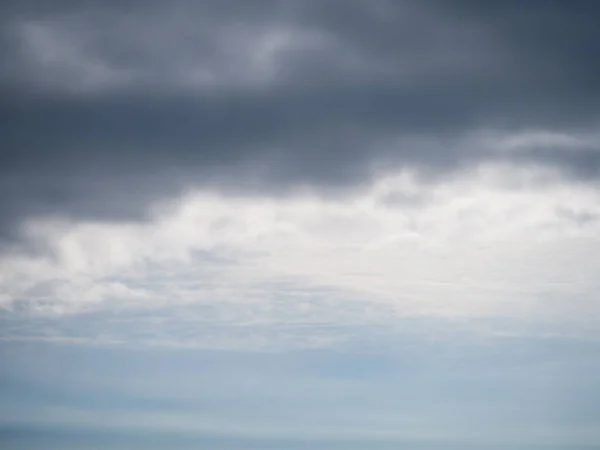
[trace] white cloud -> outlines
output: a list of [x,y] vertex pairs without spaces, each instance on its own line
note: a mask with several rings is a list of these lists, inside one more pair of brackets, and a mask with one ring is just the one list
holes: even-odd
[[[600,213],[600,193],[592,186],[567,182],[543,167],[526,169],[500,164],[481,166],[475,171],[433,186],[421,185],[409,172],[381,177],[361,193],[341,199],[325,199],[307,195],[290,198],[230,197],[206,191],[190,191],[173,203],[156,205],[151,220],[145,223],[96,223],[35,219],[24,225],[30,237],[44,243],[51,251],[37,255],[5,254],[0,261],[2,306],[6,309],[45,315],[77,314],[86,311],[180,308],[191,315],[186,319],[199,323],[210,308],[209,320],[222,326],[274,327],[300,324],[370,325],[393,323],[394,318],[433,317],[448,319],[505,319],[585,323],[597,320],[595,294],[598,288],[599,223],[593,219]],[[315,336],[316,341],[340,338],[332,335]],[[552,183],[535,183],[542,176]],[[292,331],[289,340],[302,339]],[[577,220],[584,213],[589,220]]]

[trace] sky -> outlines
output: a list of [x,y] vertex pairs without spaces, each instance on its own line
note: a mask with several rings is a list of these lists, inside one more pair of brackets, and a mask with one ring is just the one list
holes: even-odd
[[7,0],[0,4],[0,447],[8,450],[199,449],[268,449],[579,450],[600,448],[600,277],[600,34],[598,1],[536,0],[138,0],[70,1]]

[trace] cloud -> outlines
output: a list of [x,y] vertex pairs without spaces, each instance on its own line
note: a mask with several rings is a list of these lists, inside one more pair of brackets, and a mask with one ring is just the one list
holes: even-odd
[[311,436],[311,445],[342,448],[349,437],[389,446],[436,437],[453,447],[526,444],[599,442],[594,427],[599,411],[591,402],[596,386],[600,233],[600,154],[597,2],[429,0],[281,0],[44,2],[20,0],[0,4],[0,393],[8,400],[0,405],[0,439],[21,434],[45,436],[40,429],[81,431],[81,445],[95,433],[177,433],[232,448],[240,436],[260,449]]
[[[472,136],[489,129],[509,136],[525,129],[566,133],[575,138],[592,133],[597,125],[597,69],[590,54],[598,37],[589,17],[594,17],[595,3],[576,7],[558,1],[544,7],[508,2],[501,7],[476,5],[472,2],[366,2],[357,0],[341,4],[334,2],[225,2],[217,6],[212,2],[107,2],[100,4],[62,2],[41,8],[34,2],[8,2],[4,7],[2,43],[10,62],[2,76],[3,104],[1,172],[3,222],[1,228],[5,240],[17,237],[19,224],[28,217],[47,214],[128,220],[144,218],[148,207],[158,199],[168,198],[193,184],[220,190],[254,191],[268,195],[305,187],[324,193],[330,189],[348,189],[367,182],[384,169],[407,167],[437,178],[499,157],[486,146],[472,147]],[[555,148],[555,142],[514,156],[502,154],[519,165],[550,165],[564,170],[567,175],[596,182],[599,164],[598,141],[571,153]]]
[[[360,327],[392,318],[429,315],[449,319],[504,317],[581,322],[592,318],[597,220],[599,154],[596,65],[590,55],[599,33],[591,20],[598,6],[587,1],[576,7],[565,2],[482,4],[466,1],[334,1],[181,2],[57,3],[9,2],[3,4],[1,45],[8,62],[0,74],[1,114],[0,186],[1,302],[13,314],[63,316],[121,308],[160,310],[168,305],[197,317],[206,314],[230,325],[299,326],[296,322]],[[317,343],[344,341],[347,332],[338,330],[315,337]],[[301,340],[296,328],[289,330],[288,346]],[[271,333],[260,331],[256,342],[272,342]]]
[[[401,328],[437,337],[449,332],[444,323],[454,324],[456,329],[481,334],[561,333],[591,336],[598,318],[595,312],[597,234],[598,192],[592,185],[552,181],[561,175],[549,169],[514,171],[514,167],[492,164],[468,175],[461,174],[433,188],[404,172],[378,180],[352,197],[325,199],[312,195],[278,198],[218,194],[208,191],[191,191],[177,203],[156,208],[147,222],[134,223],[69,220],[32,220],[25,229],[27,239],[46,251],[5,253],[0,261],[6,322],[3,335],[5,339],[42,339],[71,338],[95,341],[208,348],[289,348],[342,347],[368,341],[384,347]],[[420,203],[390,202],[390,198],[421,198]],[[425,318],[441,323],[417,324]]]

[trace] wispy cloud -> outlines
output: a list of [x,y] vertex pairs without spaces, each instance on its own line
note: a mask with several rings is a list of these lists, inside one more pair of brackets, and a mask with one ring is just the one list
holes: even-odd
[[[556,181],[556,173],[540,169],[517,171],[512,167],[494,165],[435,186],[422,184],[407,174],[383,178],[358,194],[325,200],[311,195],[271,199],[248,196],[223,196],[201,191],[191,192],[176,203],[157,207],[151,219],[143,223],[131,223],[60,220],[32,220],[27,227],[29,236],[44,251],[7,253],[2,260],[4,307],[16,314],[57,316],[95,311],[155,310],[157,336],[162,322],[181,321],[166,328],[214,324],[259,335],[259,342],[272,333],[262,329],[311,325],[316,335],[319,324],[349,326],[382,325],[401,318],[430,316],[449,319],[502,318],[543,323],[561,321],[571,327],[594,323],[595,266],[598,194],[595,189],[574,182]],[[301,333],[294,333],[299,345],[315,345]],[[390,199],[396,198],[422,198],[418,205]],[[185,337],[192,345],[195,338],[209,333],[197,331]],[[322,341],[323,345],[340,342],[335,333]],[[167,334],[163,339],[180,341],[182,337]]]

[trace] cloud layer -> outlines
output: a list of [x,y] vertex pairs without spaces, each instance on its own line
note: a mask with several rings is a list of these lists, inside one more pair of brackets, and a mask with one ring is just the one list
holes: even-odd
[[598,447],[598,382],[600,231],[600,62],[600,5],[597,1],[525,0],[150,0],[58,1],[13,0],[0,3],[0,398],[0,444],[8,448],[309,448],[578,448]]
[[380,325],[391,317],[504,318],[581,323],[593,319],[599,203],[597,186],[600,163],[598,124],[599,68],[594,59],[600,36],[593,20],[599,10],[595,2],[538,2],[406,1],[329,1],[179,2],[54,2],[51,6],[32,1],[4,2],[0,43],[6,63],[1,72],[0,228],[2,273],[0,299],[8,314],[64,315],[117,308],[155,308],[192,306],[220,323],[280,325],[294,323],[365,326],[364,317]]
[[484,145],[469,145],[473,135],[490,130],[508,135],[524,131],[563,132],[578,138],[596,132],[599,73],[593,58],[598,33],[592,20],[598,7],[589,1],[573,6],[557,0],[542,7],[534,2],[511,2],[484,6],[468,1],[432,2],[315,2],[269,1],[250,4],[239,2],[130,2],[55,3],[52,8],[32,2],[6,3],[2,38],[8,63],[1,79],[4,94],[2,130],[5,141],[2,152],[3,234],[13,237],[20,222],[30,215],[54,213],[97,218],[138,219],[157,197],[173,195],[190,184],[222,190],[255,190],[270,194],[300,187],[318,189],[349,188],[391,168],[414,168],[428,175],[440,176],[498,158],[522,165],[549,165],[563,170],[567,175],[596,181],[599,165],[597,138],[573,151],[562,151],[553,141],[501,155]]

